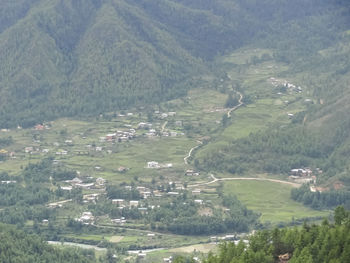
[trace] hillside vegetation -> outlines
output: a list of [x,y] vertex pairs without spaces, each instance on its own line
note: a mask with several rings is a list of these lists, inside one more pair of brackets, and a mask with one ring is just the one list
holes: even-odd
[[[238,262],[243,263],[258,262],[262,263],[277,262],[304,263],[323,262],[348,262],[350,256],[349,251],[350,247],[349,242],[349,212],[345,211],[343,207],[338,207],[335,212],[335,224],[330,224],[325,220],[321,226],[312,225],[312,226],[305,225],[300,229],[278,229],[260,232],[252,236],[249,241],[249,247],[242,242],[236,245],[233,243],[222,244],[218,256],[211,255],[203,262],[210,263],[219,263]],[[178,262],[185,262],[179,259]]]
[[[0,127],[7,127],[19,125],[30,126],[37,122],[63,116],[97,115],[104,112],[181,96],[199,80],[198,76],[208,73],[209,61],[218,55],[262,39],[268,45],[276,46],[275,42],[281,43],[279,57],[285,59],[283,52],[286,45],[291,46],[293,54],[306,53],[315,48],[309,45],[310,41],[320,47],[327,47],[341,29],[345,26],[343,5],[345,1],[299,1],[291,3],[287,1],[230,1],[226,0],[214,1],[189,1],[173,0],[161,1],[103,0],[72,1],[68,0],[51,0],[9,1],[2,1],[0,36],[1,59],[0,74]],[[297,51],[300,46],[308,46],[307,50]],[[293,36],[285,35],[292,30]]]
[[83,253],[82,251],[75,249],[61,249],[55,248],[47,244],[36,235],[30,235],[12,226],[1,224],[0,229],[1,244],[0,245],[0,262],[63,262],[67,262],[78,263],[83,262],[87,263],[90,262],[96,262],[94,252],[88,251]]

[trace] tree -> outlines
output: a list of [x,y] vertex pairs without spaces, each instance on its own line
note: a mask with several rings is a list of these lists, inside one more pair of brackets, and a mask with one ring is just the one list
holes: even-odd
[[334,212],[334,220],[336,225],[341,225],[344,221],[345,223],[345,220],[349,218],[349,212],[345,210],[346,209],[342,206],[338,206],[338,208],[337,206]]

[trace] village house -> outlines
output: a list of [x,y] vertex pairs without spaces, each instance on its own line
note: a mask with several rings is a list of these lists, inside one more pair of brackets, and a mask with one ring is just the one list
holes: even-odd
[[61,186],[60,189],[66,191],[71,191],[72,190],[72,186]]
[[173,166],[173,164],[172,163],[168,163],[162,166],[165,168],[172,168]]
[[160,168],[159,163],[154,161],[149,161],[151,162],[147,162],[147,168]]
[[45,126],[41,124],[37,124],[34,128],[35,130],[40,131],[44,130],[45,128]]
[[91,194],[89,194],[83,195],[83,199],[85,203],[90,202],[94,202],[99,198],[97,197],[101,194],[95,193]]
[[11,180],[13,181],[7,180],[9,181],[1,181],[1,184],[14,184],[18,182],[13,180]]
[[284,254],[278,256],[279,260],[279,263],[288,263],[291,257],[292,256],[288,253]]
[[95,149],[95,151],[100,152],[102,151],[103,147],[97,146]]
[[167,258],[163,258],[163,262],[166,263],[172,263],[172,261],[173,257],[171,256]]
[[105,137],[105,140],[110,142],[115,140],[117,135],[116,133],[109,133],[111,134],[107,134]]
[[187,171],[186,169],[185,175],[188,176],[197,176],[201,173],[197,172],[193,171],[195,170],[189,169]]
[[65,182],[71,184],[72,185],[81,184],[83,181],[77,177],[73,178],[75,179],[70,180],[66,180]]
[[183,190],[186,188],[182,185],[180,185],[176,184],[176,188],[174,189],[179,190]]
[[125,201],[124,199],[112,199],[112,204],[115,204],[119,206],[124,205]]
[[201,190],[200,189],[196,189],[192,191],[192,195],[197,195],[201,193]]
[[84,183],[86,184],[80,183],[78,183],[74,185],[76,186],[74,187],[86,189],[91,189],[92,186],[94,186],[94,183]]
[[111,223],[112,222],[119,225],[124,225],[126,222],[125,217],[122,217],[118,219],[111,219]]
[[104,186],[106,184],[106,180],[103,178],[100,177],[96,179],[96,185],[99,186]]
[[129,206],[132,207],[137,207],[139,205],[139,201],[135,200],[132,200],[129,202]]
[[118,172],[122,173],[127,171],[128,169],[125,167],[121,166],[118,168]]
[[30,147],[25,147],[24,151],[26,152],[24,153],[31,153],[33,151],[33,147],[29,146]]
[[313,172],[312,171],[310,168],[296,168],[298,169],[293,169],[289,172],[293,175],[304,176],[304,177],[307,176],[311,176]]
[[168,117],[168,114],[166,113],[162,113],[160,116],[161,119],[164,119]]
[[61,149],[59,150],[54,154],[59,155],[67,155],[68,153],[68,151]]
[[8,155],[8,151],[4,149],[1,149],[0,151],[0,155],[4,155],[2,156],[7,155]]
[[65,144],[69,145],[73,145],[73,141],[71,140],[65,140]]
[[137,127],[139,129],[151,128],[152,126],[152,124],[141,122],[140,122]]
[[76,221],[81,222],[85,224],[93,224],[94,220],[94,217],[91,212],[83,212],[81,217],[80,218],[76,218]]
[[168,192],[167,195],[174,196],[180,195],[179,194],[179,192]]
[[142,197],[145,199],[146,199],[152,196],[152,192],[150,191],[143,191],[145,192],[141,192]]
[[199,199],[193,201],[196,203],[202,205],[203,204],[203,200]]

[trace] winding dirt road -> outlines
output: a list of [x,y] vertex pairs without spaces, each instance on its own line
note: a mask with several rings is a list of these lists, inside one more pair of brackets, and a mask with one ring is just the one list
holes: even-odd
[[[239,104],[232,108],[227,112],[227,117],[230,118],[231,116],[231,112],[235,111],[237,109],[243,105],[242,99],[243,101],[243,95],[239,92],[237,91],[240,97],[239,100]],[[191,148],[187,156],[185,157],[184,158],[184,163],[187,164],[188,164],[188,159],[190,158],[193,151],[194,150],[199,147],[204,143],[200,141],[198,141],[199,145],[195,146],[196,147]],[[166,122],[165,122],[162,127],[162,130],[163,132],[165,125],[168,123]]]
[[283,184],[287,184],[297,188],[301,186],[301,184],[299,184],[291,182],[281,180],[264,178],[245,177],[227,178],[217,178],[212,174],[210,175],[213,180],[205,183],[201,183],[197,184],[189,185],[186,187],[190,188],[208,185],[217,182],[222,181],[241,180],[249,180],[262,181],[266,181],[278,183]]
[[192,147],[189,152],[187,156],[185,157],[184,158],[184,163],[187,164],[188,164],[188,158],[190,158],[193,151],[194,150],[202,145],[204,143],[201,141],[196,141],[200,144],[199,145]]
[[243,100],[243,95],[239,92],[238,91],[236,92],[240,95],[239,104],[232,108],[227,112],[227,117],[230,118],[231,116],[231,112],[234,111],[243,105],[242,98]]
[[168,122],[169,121],[165,121],[161,128],[161,132],[164,132],[164,130]]

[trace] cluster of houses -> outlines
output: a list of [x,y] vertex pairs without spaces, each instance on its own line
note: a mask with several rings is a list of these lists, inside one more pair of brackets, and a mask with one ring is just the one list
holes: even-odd
[[38,124],[34,126],[34,130],[39,131],[47,130],[51,128],[50,127],[48,124]]
[[102,194],[98,193],[95,193],[91,194],[87,194],[83,195],[83,203],[97,203],[95,202],[99,199],[97,198]]
[[[316,184],[316,180],[317,178],[314,174],[313,176],[313,171],[309,168],[299,168],[295,169],[292,169],[290,172],[291,175],[289,177],[290,180],[292,180],[297,183],[311,183]],[[317,170],[318,174],[322,173],[322,169],[321,171],[318,167]]]
[[[106,184],[106,180],[100,177],[95,180],[95,181],[84,183],[83,180],[77,177],[73,178],[75,179],[70,180],[66,180],[65,183],[69,184],[71,186],[61,186],[61,189],[64,190],[72,190],[73,188],[92,189],[104,189]],[[87,177],[88,180],[91,181],[92,177]]]
[[132,128],[128,129],[130,130],[125,131],[117,130],[116,132],[108,134],[99,138],[100,142],[114,142],[116,141],[121,142],[130,140],[136,137],[136,130]]
[[272,77],[269,80],[270,83],[275,87],[281,86],[281,84],[284,88],[289,89],[298,93],[300,93],[302,92],[302,88],[299,86],[295,86],[297,85],[287,82],[289,81],[279,79]]
[[150,123],[140,122],[137,127],[139,129],[151,129],[152,128],[152,124]]
[[81,216],[79,218],[75,218],[75,220],[82,223],[86,225],[90,225],[93,224],[95,219],[91,212],[86,211],[88,212],[83,212]]
[[167,137],[175,137],[179,135],[184,135],[184,133],[179,133],[175,131],[163,131],[161,134],[162,136]]
[[[148,209],[154,209],[155,207],[156,206],[141,207],[141,204],[139,200],[132,200],[128,201],[123,199],[112,199],[112,203],[117,205],[118,209],[133,208],[137,208],[140,213],[142,214],[146,214],[148,213]],[[125,218],[120,218],[120,220],[118,219],[112,219],[112,222],[118,224],[122,224],[126,223]]]
[[[40,149],[40,147],[30,146],[28,146],[24,148],[24,152],[27,154],[33,155],[46,154],[50,152],[50,150],[48,148]],[[68,154],[68,152],[64,150],[60,150],[55,154],[60,155],[64,155]]]

